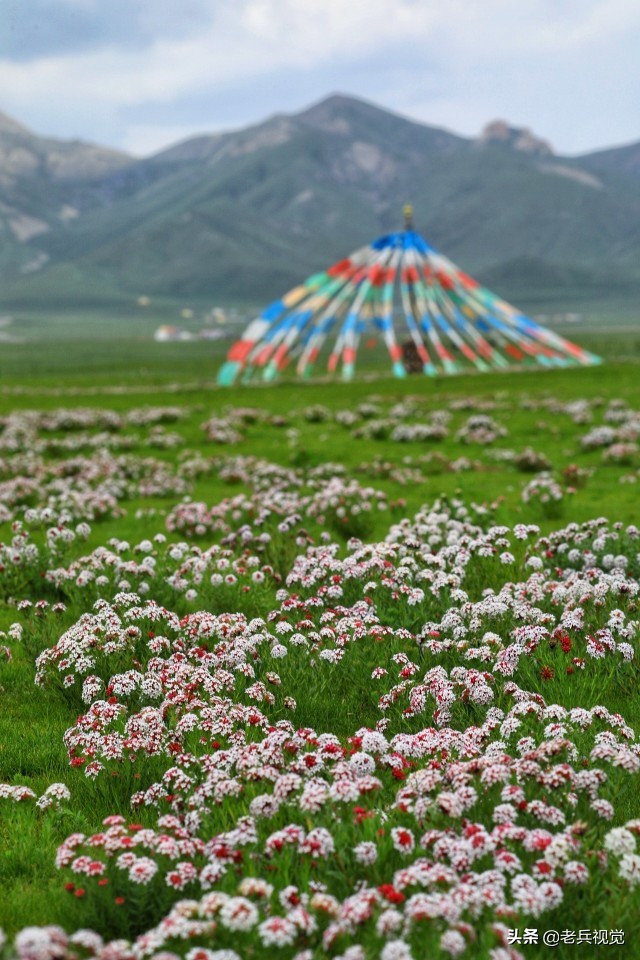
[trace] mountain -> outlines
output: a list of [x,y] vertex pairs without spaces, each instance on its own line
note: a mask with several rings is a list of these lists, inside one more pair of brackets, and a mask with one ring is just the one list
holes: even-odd
[[116,151],[78,141],[65,142],[37,136],[6,114],[0,113],[0,274],[10,277],[16,273],[25,275],[42,269],[48,261],[48,255],[42,245],[42,238],[65,228],[91,200],[93,190],[104,178],[132,163],[130,158]]
[[581,162],[586,168],[590,168],[596,171],[608,171],[625,175],[634,178],[640,178],[640,142],[629,145],[598,151],[582,158]]
[[54,299],[71,303],[148,296],[262,302],[383,232],[399,227],[402,203],[413,202],[417,225],[434,246],[502,293],[531,303],[565,297],[600,296],[613,289],[619,298],[636,296],[640,288],[640,144],[572,158],[557,156],[550,145],[530,131],[495,120],[474,140],[421,124],[348,96],[333,96],[295,115],[279,114],[244,130],[192,138],[142,160],[90,145],[41,139],[0,114],[0,275],[3,281],[0,299],[14,304]]

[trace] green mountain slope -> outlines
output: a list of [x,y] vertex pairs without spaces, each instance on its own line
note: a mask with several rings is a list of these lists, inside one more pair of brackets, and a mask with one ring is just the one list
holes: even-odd
[[[278,296],[285,288],[385,231],[399,227],[401,204],[414,203],[417,224],[428,240],[467,270],[504,292],[535,301],[570,295],[598,296],[614,287],[620,297],[633,297],[640,288],[640,176],[635,176],[632,147],[572,159],[555,156],[549,146],[528,132],[494,122],[475,141],[413,122],[353,98],[334,96],[295,116],[279,115],[246,130],[190,140],[140,161],[80,144],[65,145],[66,175],[57,175],[42,161],[0,195],[20,198],[20,208],[47,227],[13,243],[22,256],[4,253],[5,236],[0,237],[1,298],[15,303],[24,298],[60,297],[70,276],[69,300],[131,296],[203,297],[251,302]],[[36,266],[25,274],[27,256]],[[0,152],[0,184],[5,163]]]
[[131,158],[118,152],[79,141],[66,142],[38,136],[0,112],[0,275],[27,275],[41,270],[48,261],[48,255],[42,243],[43,238],[63,230],[87,208],[94,205],[103,181],[116,171],[123,169],[131,163]]

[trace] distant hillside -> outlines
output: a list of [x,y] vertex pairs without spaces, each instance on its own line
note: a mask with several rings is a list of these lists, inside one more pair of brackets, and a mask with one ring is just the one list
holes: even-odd
[[640,142],[629,145],[598,151],[580,159],[584,167],[603,172],[608,171],[629,176],[631,178],[640,178]]
[[382,232],[399,226],[402,203],[413,202],[418,227],[428,240],[465,268],[501,291],[534,302],[570,295],[596,297],[613,288],[622,299],[640,292],[640,144],[573,158],[555,156],[550,145],[529,132],[496,120],[476,140],[410,121],[351,97],[334,96],[296,115],[277,115],[256,126],[235,132],[193,138],[141,161],[80,142],[66,143],[40,138],[0,114],[0,300],[5,303],[105,301],[133,296],[202,297],[249,302],[267,299]]
[[65,229],[92,200],[92,196],[104,179],[132,162],[130,158],[118,152],[79,141],[63,142],[38,136],[0,112],[0,276],[28,275],[44,268],[48,261],[48,255],[42,243],[45,236]]

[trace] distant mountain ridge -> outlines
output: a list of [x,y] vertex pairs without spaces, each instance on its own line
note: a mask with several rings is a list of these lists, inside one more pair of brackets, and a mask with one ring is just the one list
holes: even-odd
[[304,277],[399,224],[402,203],[413,202],[417,225],[433,245],[502,294],[535,302],[562,296],[601,296],[612,288],[618,297],[634,297],[640,290],[640,143],[570,158],[556,155],[550,145],[530,131],[494,120],[473,140],[413,121],[354,98],[336,94],[295,115],[279,114],[242,130],[191,138],[143,160],[79,141],[64,142],[39,137],[0,113],[0,301],[7,304],[108,302],[139,295],[258,302],[275,296]]

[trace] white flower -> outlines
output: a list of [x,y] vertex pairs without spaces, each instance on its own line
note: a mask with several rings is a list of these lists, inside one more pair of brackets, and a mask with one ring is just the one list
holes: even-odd
[[285,917],[273,916],[262,922],[258,928],[258,932],[263,945],[281,947],[293,944],[297,937],[298,933],[298,929],[294,923]]
[[636,843],[634,835],[629,831],[623,827],[614,828],[607,833],[604,840],[604,845],[605,849],[617,856],[635,853],[636,849]]
[[442,936],[440,940],[440,947],[442,951],[453,957],[456,957],[463,953],[466,948],[467,944],[462,934],[455,930],[447,930]]
[[392,940],[385,945],[380,954],[380,960],[413,960],[413,955],[410,946],[403,940]]
[[257,924],[259,917],[259,911],[251,901],[244,897],[230,897],[223,905],[219,913],[220,922],[229,930],[247,931]]
[[378,851],[375,843],[368,841],[363,841],[355,846],[353,849],[354,856],[357,861],[362,864],[369,865],[373,864],[377,858]]
[[625,854],[621,859],[619,863],[619,871],[622,879],[627,880],[632,887],[640,883],[640,857],[636,854]]

